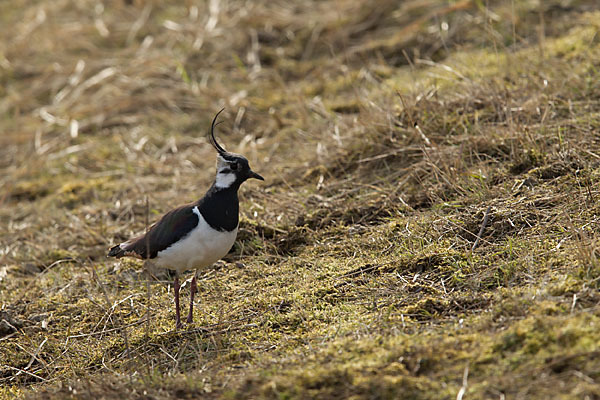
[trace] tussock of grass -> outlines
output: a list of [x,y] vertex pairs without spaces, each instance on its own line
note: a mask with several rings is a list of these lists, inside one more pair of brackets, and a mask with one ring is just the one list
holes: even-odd
[[[596,247],[600,110],[599,47],[600,10],[594,1],[449,2],[435,1],[406,2],[324,1],[294,4],[271,2],[203,2],[196,4],[118,2],[0,3],[0,222],[4,228],[0,233],[0,397],[58,398],[456,398],[459,392],[475,398],[598,398],[599,267]],[[202,138],[212,115],[224,105],[227,109],[220,136],[228,149],[247,155],[253,167],[268,179],[265,185],[248,184],[241,190],[242,214],[238,241],[224,261],[201,273],[194,327],[174,333],[171,276],[160,270],[148,275],[138,260],[111,261],[105,258],[107,247],[145,229],[147,197],[151,222],[171,207],[198,197],[212,178],[213,152]]]

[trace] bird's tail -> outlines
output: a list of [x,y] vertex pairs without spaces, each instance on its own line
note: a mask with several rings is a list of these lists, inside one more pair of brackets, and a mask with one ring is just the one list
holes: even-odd
[[121,246],[121,244],[114,246],[109,250],[108,256],[111,257],[121,258],[122,257],[125,255],[125,251]]

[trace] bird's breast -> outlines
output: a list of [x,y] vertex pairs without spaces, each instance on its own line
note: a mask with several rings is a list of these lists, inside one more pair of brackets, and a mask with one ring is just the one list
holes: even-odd
[[157,254],[156,263],[159,266],[175,270],[182,271],[190,269],[198,269],[206,267],[214,263],[226,255],[234,244],[237,234],[237,227],[231,231],[220,231],[213,228],[209,225],[200,213],[198,213],[199,218],[198,225],[193,229],[183,238],[169,247]]

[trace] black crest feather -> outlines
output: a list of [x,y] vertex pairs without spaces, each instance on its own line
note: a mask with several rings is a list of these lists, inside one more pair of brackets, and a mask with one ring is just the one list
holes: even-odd
[[226,151],[216,140],[214,134],[214,129],[220,122],[216,123],[218,117],[225,109],[223,108],[216,114],[212,122],[211,127],[209,133],[209,140],[210,142],[213,146],[219,153],[220,154],[226,153]]

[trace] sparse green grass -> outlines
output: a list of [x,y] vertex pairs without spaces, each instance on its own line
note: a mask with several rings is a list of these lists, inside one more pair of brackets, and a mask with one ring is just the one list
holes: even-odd
[[[310,1],[292,5],[285,2],[213,2],[161,4],[23,1],[0,5],[0,274],[0,398],[280,398],[455,398],[462,389],[466,398],[599,398],[600,267],[597,257],[600,103],[600,9],[594,1],[505,2],[383,1]],[[221,139],[228,149],[245,154],[268,182],[242,187],[242,218],[238,241],[224,262],[201,273],[195,327],[174,333],[171,277],[161,272],[149,280],[140,261],[105,259],[107,247],[145,228],[147,196],[151,222],[167,209],[200,196],[213,177],[214,154],[202,136],[215,111],[227,107]],[[488,220],[479,242],[473,247],[486,213]]]

